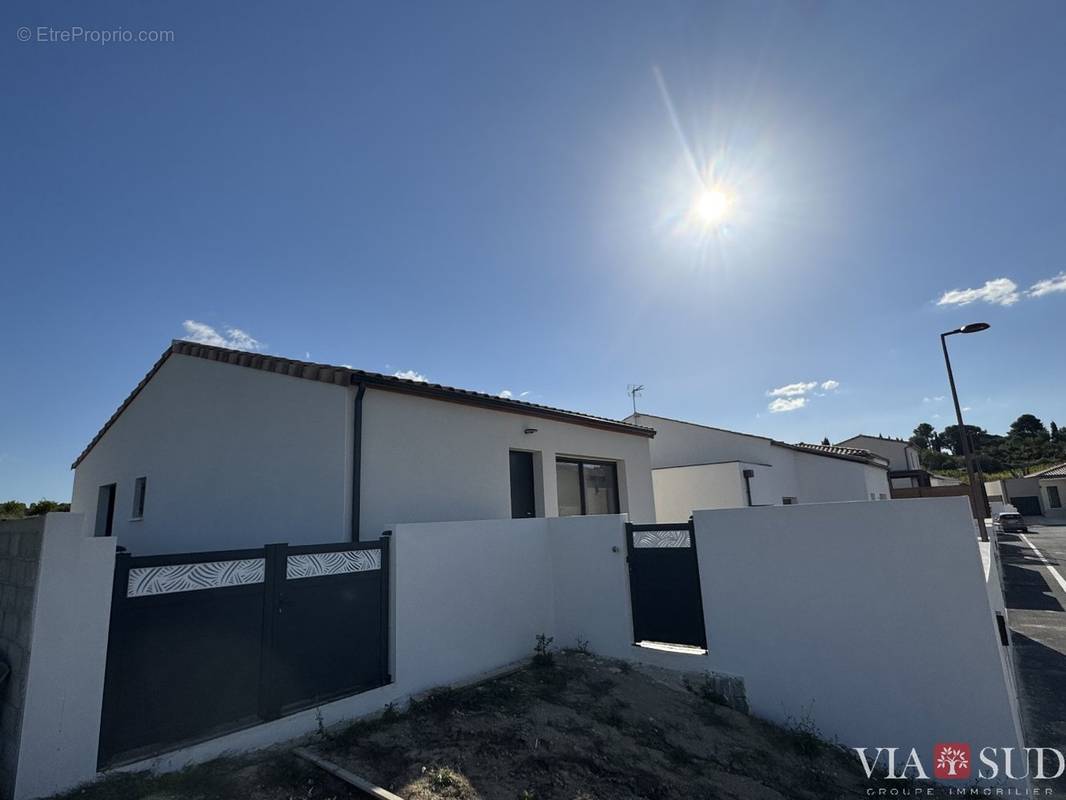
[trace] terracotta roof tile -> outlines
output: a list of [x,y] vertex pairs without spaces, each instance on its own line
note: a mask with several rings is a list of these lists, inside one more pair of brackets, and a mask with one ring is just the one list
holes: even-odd
[[1054,478],[1066,478],[1066,462],[1064,462],[1036,472],[1028,473],[1025,477]]

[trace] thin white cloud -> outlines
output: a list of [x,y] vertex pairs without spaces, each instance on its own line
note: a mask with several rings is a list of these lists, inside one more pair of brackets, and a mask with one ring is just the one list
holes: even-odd
[[922,402],[925,403],[937,403],[941,402],[945,400],[945,396],[934,396],[930,397],[926,396],[928,397],[923,397]]
[[768,397],[794,397],[804,395],[818,385],[816,381],[810,382],[799,382],[782,386],[766,391]]
[[393,373],[394,377],[417,382],[429,382],[426,376],[414,370],[407,369],[409,370],[400,370]]
[[977,301],[981,301],[996,305],[1007,306],[1015,304],[1021,298],[1016,282],[1004,277],[987,281],[981,288],[957,289],[945,292],[937,302],[937,306],[954,305],[967,305]]
[[519,396],[523,398],[528,396],[530,395],[530,391],[522,391]]
[[1053,293],[1066,292],[1066,272],[1060,272],[1057,276],[1039,281],[1031,286],[1027,293],[1030,297],[1041,297]]
[[841,382],[831,379],[821,382],[821,388],[826,391],[833,391],[839,388]]
[[508,389],[504,389],[498,393],[498,397],[505,399],[509,399],[513,398],[513,393]]
[[790,412],[807,406],[808,398],[801,396],[797,397],[780,397],[772,401],[768,406],[768,410],[772,413]]
[[256,351],[262,349],[263,344],[246,332],[238,328],[230,327],[225,328],[225,336],[213,327],[207,324],[193,320],[184,320],[183,325],[186,334],[183,339],[202,344],[232,349]]

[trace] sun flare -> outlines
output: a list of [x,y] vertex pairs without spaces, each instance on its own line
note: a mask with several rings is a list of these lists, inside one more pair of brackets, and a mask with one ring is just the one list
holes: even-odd
[[701,190],[694,199],[692,210],[694,218],[706,226],[717,226],[726,222],[734,204],[734,197],[722,187],[709,187]]

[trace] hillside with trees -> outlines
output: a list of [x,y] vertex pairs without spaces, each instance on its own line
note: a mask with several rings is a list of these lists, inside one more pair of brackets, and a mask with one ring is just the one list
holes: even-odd
[[36,516],[51,512],[66,512],[70,510],[70,504],[51,500],[43,499],[42,500],[29,504],[20,501],[12,500],[0,502],[0,520],[7,519],[20,519],[25,517]]
[[[1005,435],[993,434],[978,426],[965,425],[965,433],[969,438],[976,462],[987,478],[1019,477],[1048,465],[1066,462],[1066,431],[1061,431],[1053,420],[1047,427],[1036,415],[1022,414],[1013,422]],[[931,472],[965,477],[965,469],[959,425],[949,425],[939,431],[927,422],[922,422],[914,430],[909,442],[919,450],[922,467]]]

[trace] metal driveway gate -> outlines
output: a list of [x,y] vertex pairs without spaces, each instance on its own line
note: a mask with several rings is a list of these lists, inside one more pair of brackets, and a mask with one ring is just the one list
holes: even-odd
[[635,642],[658,642],[706,648],[706,637],[694,527],[691,518],[687,523],[667,524],[626,524],[627,557]]
[[141,557],[117,555],[98,762],[100,767],[133,761],[388,683],[388,536],[377,542],[293,547],[280,543],[259,549]]

